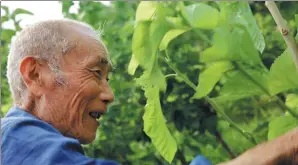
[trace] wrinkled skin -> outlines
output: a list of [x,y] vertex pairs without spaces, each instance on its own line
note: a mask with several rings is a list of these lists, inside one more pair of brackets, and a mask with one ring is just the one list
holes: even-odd
[[231,161],[225,163],[217,164],[219,165],[298,165],[298,128],[295,129],[279,137],[274,140],[264,143],[260,144],[253,148],[247,151],[238,157]]
[[55,80],[55,76],[52,72],[47,62],[43,61],[39,61],[29,55],[21,61],[20,70],[23,79],[28,89],[28,100],[20,107],[22,108],[55,127],[64,135],[78,139],[83,145],[92,142],[95,138],[98,125],[95,119],[90,116],[88,112],[106,112],[108,103],[112,102],[114,98],[113,93],[108,83],[108,79],[109,65],[105,62],[101,62],[102,58],[107,60],[107,51],[103,45],[99,41],[80,31],[80,29],[75,29],[67,34],[73,41],[77,43],[76,47],[68,52],[60,58],[60,69],[63,73],[64,82],[65,82],[67,86],[59,85]]

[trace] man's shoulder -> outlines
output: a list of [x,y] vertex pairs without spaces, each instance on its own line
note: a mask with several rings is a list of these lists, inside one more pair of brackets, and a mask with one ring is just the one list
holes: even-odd
[[19,138],[24,139],[34,139],[34,137],[47,136],[52,134],[56,134],[62,136],[55,128],[48,124],[36,118],[34,118],[26,116],[13,116],[11,117],[6,117],[1,119],[1,128],[2,138],[7,136]]
[[62,165],[74,164],[83,165],[89,164],[104,165],[116,165],[117,163],[112,161],[98,160],[89,158],[84,155],[83,150],[78,140],[64,136],[53,127],[51,125],[32,116],[21,116],[23,115],[15,116],[11,115],[1,119],[1,127],[2,135],[1,139],[2,147],[2,152],[1,156],[3,165],[15,164],[30,165],[40,164],[47,165],[53,165],[51,164]]

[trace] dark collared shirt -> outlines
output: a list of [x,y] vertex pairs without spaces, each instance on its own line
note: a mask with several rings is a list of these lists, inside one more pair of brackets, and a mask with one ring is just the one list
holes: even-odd
[[12,107],[5,117],[1,119],[1,131],[2,135],[1,140],[1,147],[2,151],[1,153],[2,165],[120,165],[116,162],[107,160],[90,158],[85,156],[82,148],[78,140],[64,136],[56,129],[47,123],[40,120],[34,116],[16,107]]

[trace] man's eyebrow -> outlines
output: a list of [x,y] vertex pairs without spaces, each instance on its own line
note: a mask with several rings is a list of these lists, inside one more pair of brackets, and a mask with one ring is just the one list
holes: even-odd
[[108,59],[104,58],[101,58],[99,62],[99,65],[102,66],[108,67],[108,72],[112,72],[113,70],[112,64],[111,63]]

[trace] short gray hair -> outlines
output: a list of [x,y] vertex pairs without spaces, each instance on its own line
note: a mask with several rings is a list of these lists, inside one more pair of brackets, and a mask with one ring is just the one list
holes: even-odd
[[92,35],[92,37],[101,42],[99,38],[99,34],[95,31],[94,31],[92,27],[85,23],[73,20],[67,19],[59,19],[57,20],[48,20],[39,22],[26,27],[18,34],[14,40],[11,45],[7,63],[7,77],[14,104],[20,106],[26,98],[27,88],[22,79],[21,74],[19,70],[21,60],[27,56],[32,56],[38,59],[47,61],[49,64],[49,66],[55,74],[59,73],[59,56],[66,54],[68,50],[76,46],[71,41],[62,31],[68,30],[64,26],[71,27],[77,27],[87,32]]

